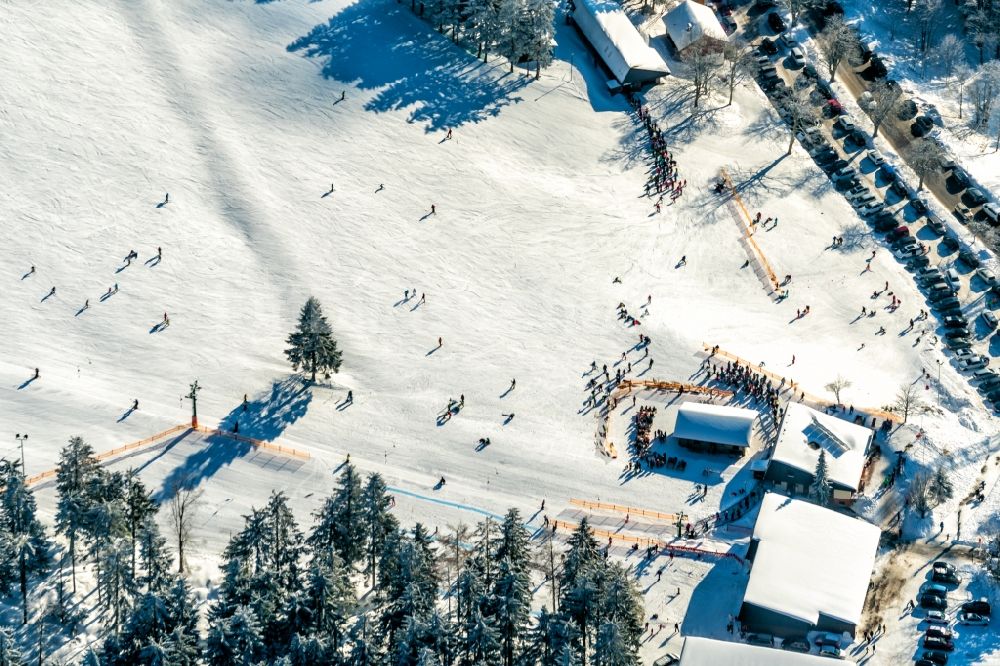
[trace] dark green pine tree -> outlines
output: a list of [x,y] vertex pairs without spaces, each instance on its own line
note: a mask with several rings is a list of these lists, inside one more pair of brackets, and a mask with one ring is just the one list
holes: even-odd
[[304,596],[304,605],[309,610],[310,623],[308,628],[327,641],[334,650],[339,650],[344,642],[346,629],[356,609],[357,601],[354,587],[342,562],[336,556],[329,564],[319,561],[314,562],[307,576],[307,585]]
[[602,603],[599,613],[602,623],[598,630],[598,638],[595,644],[595,658],[604,659],[607,666],[614,666],[618,664],[639,664],[638,653],[644,628],[643,620],[644,608],[640,592],[626,569],[618,563],[611,563],[606,568],[606,578]]
[[505,666],[512,666],[521,649],[530,617],[531,605],[530,568],[531,564],[530,535],[524,526],[519,511],[510,508],[501,524],[496,547],[496,555],[499,565],[489,606],[490,614],[494,619],[502,645],[502,661]]
[[370,584],[373,585],[377,574],[377,559],[385,544],[388,535],[398,529],[398,522],[391,513],[392,499],[387,493],[386,485],[380,474],[374,473],[368,477],[362,493],[362,522],[364,526],[367,561],[366,573],[369,577]]
[[72,579],[72,591],[76,593],[75,565],[76,567],[78,545],[81,533],[85,529],[86,517],[91,507],[91,500],[87,491],[93,478],[99,474],[100,468],[92,447],[80,437],[72,437],[66,446],[61,450],[56,472],[56,487],[58,498],[56,517],[56,532],[68,538]]
[[125,493],[125,520],[128,528],[132,554],[131,559],[132,579],[137,578],[136,565],[136,554],[140,531],[144,524],[157,513],[158,507],[134,470],[130,470],[127,474],[127,483]]
[[6,627],[0,627],[0,666],[22,666],[22,657],[19,648],[13,638],[10,630]]
[[167,545],[166,540],[161,534],[157,524],[152,516],[148,516],[139,529],[137,536],[139,544],[139,563],[142,574],[138,579],[147,592],[162,592],[171,581],[172,561]]
[[342,356],[333,337],[332,330],[323,313],[320,303],[314,297],[310,297],[301,309],[298,327],[287,339],[288,348],[284,353],[296,371],[301,368],[311,373],[311,380],[316,381],[317,371],[338,373],[342,360]]
[[308,542],[317,556],[328,560],[337,555],[349,567],[353,567],[365,554],[365,533],[364,512],[365,508],[362,498],[361,479],[353,465],[345,463],[341,472],[336,492],[332,497],[328,497],[321,508],[315,515],[316,523]]
[[573,623],[560,613],[551,613],[543,606],[538,616],[537,620],[529,631],[527,648],[521,662],[522,666],[557,666],[560,655],[568,652],[575,657],[578,647],[579,633]]
[[44,574],[49,568],[51,563],[49,543],[42,525],[37,519],[34,495],[27,486],[24,474],[19,464],[0,459],[0,487],[2,491],[0,498],[0,529],[8,546],[12,562],[15,563],[21,596],[23,624],[28,624],[28,606],[27,601],[28,581],[31,576]]
[[562,598],[560,604],[561,611],[575,624],[580,636],[579,657],[583,659],[587,655],[593,633],[600,618],[600,601],[603,592],[605,563],[598,550],[597,543],[593,536],[585,517],[567,541],[570,548],[565,560],[561,582]]

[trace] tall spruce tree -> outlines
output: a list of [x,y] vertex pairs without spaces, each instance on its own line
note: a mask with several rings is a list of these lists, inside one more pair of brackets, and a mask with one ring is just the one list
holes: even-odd
[[25,625],[28,620],[28,608],[27,597],[29,576],[43,574],[49,569],[51,562],[49,550],[50,546],[43,527],[36,515],[36,505],[33,493],[27,486],[24,473],[19,464],[0,459],[0,482],[3,492],[0,496],[0,529],[9,547],[9,553],[16,566],[22,604],[22,618]]
[[171,557],[168,550],[166,539],[161,534],[157,524],[152,516],[148,516],[139,529],[137,537],[139,544],[139,563],[142,574],[138,579],[147,592],[161,592],[171,579]]
[[332,329],[323,314],[321,306],[317,299],[310,297],[301,309],[298,327],[287,339],[288,348],[284,354],[297,372],[300,367],[311,373],[311,380],[315,382],[318,371],[327,371],[338,372],[342,362],[342,355],[333,336]]
[[362,498],[361,480],[354,466],[346,462],[339,477],[339,486],[333,496],[327,498],[322,507],[315,515],[316,524],[309,538],[309,544],[317,555],[329,559],[336,555],[350,568],[363,557],[365,550],[365,525],[364,518],[365,508]]
[[76,582],[75,571],[77,559],[78,540],[85,527],[87,514],[91,506],[91,500],[87,491],[93,478],[99,473],[100,468],[92,447],[79,436],[71,438],[66,446],[61,450],[56,472],[56,487],[58,498],[56,517],[56,532],[68,538],[72,580],[72,591],[76,593]]
[[387,493],[386,483],[378,473],[372,473],[367,479],[362,494],[362,523],[364,527],[367,559],[366,571],[373,586],[377,570],[377,559],[385,544],[388,535],[398,529],[398,523],[391,512],[392,498]]
[[931,478],[927,488],[927,493],[929,498],[935,505],[939,505],[952,498],[953,494],[953,485],[943,466],[939,466]]
[[814,474],[814,478],[809,489],[809,496],[812,501],[822,506],[828,506],[832,495],[832,487],[829,478],[828,468],[826,459],[825,450],[821,450],[819,456]]
[[125,494],[125,517],[131,545],[131,570],[132,578],[137,578],[136,565],[136,553],[140,531],[146,521],[157,514],[158,507],[134,470],[130,470],[127,474],[127,484]]

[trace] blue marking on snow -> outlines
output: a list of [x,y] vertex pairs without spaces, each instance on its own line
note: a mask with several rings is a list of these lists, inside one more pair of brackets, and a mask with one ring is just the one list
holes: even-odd
[[[389,492],[408,496],[417,499],[457,509],[471,512],[490,517],[500,521],[505,517],[484,509],[465,504],[428,496],[411,491],[396,487],[386,486]],[[532,530],[537,531],[539,528],[528,522],[523,525]]]

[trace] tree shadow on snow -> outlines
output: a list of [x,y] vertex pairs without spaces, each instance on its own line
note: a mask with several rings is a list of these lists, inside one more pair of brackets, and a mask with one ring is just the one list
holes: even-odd
[[[242,403],[238,404],[229,414],[220,421],[219,429],[232,431],[235,423],[239,421],[239,434],[250,438],[271,441],[281,436],[286,428],[304,416],[313,397],[310,385],[297,376],[291,376],[279,381],[274,382],[269,392],[260,394],[247,401],[245,411]],[[156,498],[160,501],[167,499],[174,493],[176,488],[195,488],[204,480],[212,476],[222,467],[230,464],[233,460],[249,453],[253,448],[250,444],[227,437],[214,435],[205,438],[203,445],[165,478]]]
[[[478,122],[497,115],[504,106],[523,100],[514,94],[528,83],[528,78],[506,72],[506,64],[483,64],[441,35],[412,13],[407,5],[380,0],[359,0],[287,46],[287,50],[323,60],[322,75],[326,78],[353,84],[362,89],[376,91],[375,97],[365,104],[365,110],[380,112],[410,108],[409,123],[424,123],[427,132],[457,127],[470,122]],[[373,45],[377,48],[379,57],[373,57]]]

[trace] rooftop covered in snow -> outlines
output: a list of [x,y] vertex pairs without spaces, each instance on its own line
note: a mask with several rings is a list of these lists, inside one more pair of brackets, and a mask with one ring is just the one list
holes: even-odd
[[657,52],[649,46],[618,3],[607,0],[577,0],[573,18],[583,34],[600,56],[618,82],[622,84],[634,84],[655,79],[670,73],[668,66]]
[[875,559],[880,532],[877,526],[804,501],[792,499],[769,492],[763,498],[752,538],[758,542],[743,602],[811,624],[818,624],[820,614],[851,624],[859,623]]
[[778,438],[772,456],[772,461],[780,462],[811,474],[815,471],[821,450],[825,451],[829,478],[834,483],[856,490],[859,485],[869,444],[874,433],[871,429],[818,411],[795,402],[790,402],[782,421]]
[[673,436],[679,439],[687,439],[726,445],[746,447],[750,445],[754,423],[758,416],[757,412],[749,409],[700,403],[685,403],[678,410]]
[[727,36],[713,9],[705,5],[689,0],[685,0],[665,15],[664,20],[668,34],[678,51],[682,51],[691,45],[703,39],[708,38],[723,42],[727,41]]
[[[823,664],[829,666],[831,660],[823,657],[792,652],[778,649],[699,637],[687,637],[684,642],[680,656],[679,666],[819,666]],[[849,661],[837,662],[851,666],[855,663]]]

